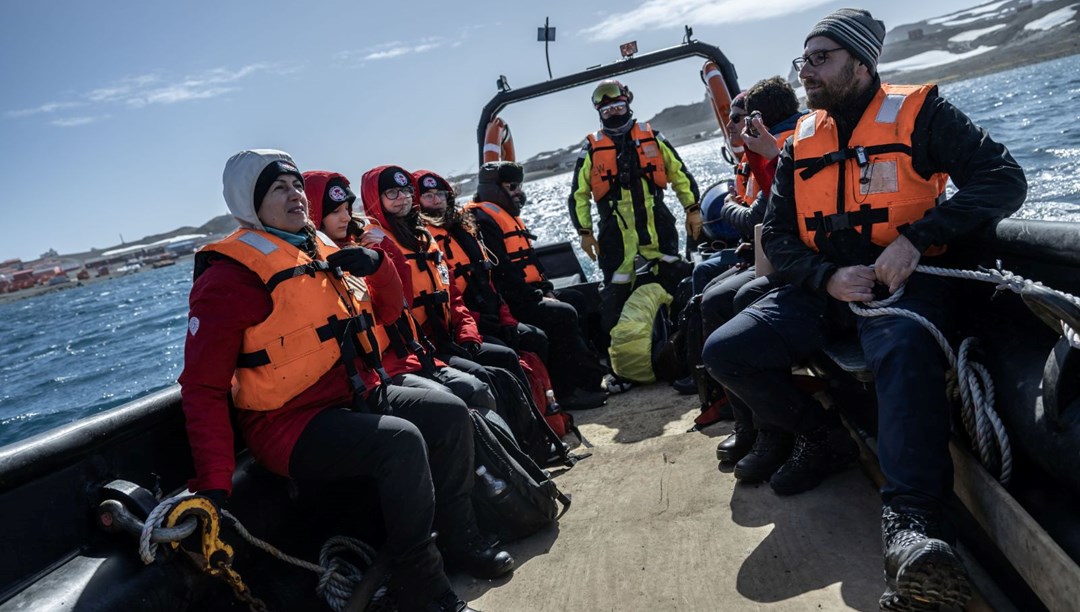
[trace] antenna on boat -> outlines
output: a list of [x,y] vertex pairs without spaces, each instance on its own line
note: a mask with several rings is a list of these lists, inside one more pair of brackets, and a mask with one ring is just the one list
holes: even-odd
[[685,24],[684,29],[685,33],[683,41],[684,44],[688,44],[692,42],[692,38],[693,30],[691,26]]
[[549,18],[546,16],[544,27],[538,27],[538,42],[545,42],[545,57],[547,64],[547,68],[549,76],[549,80],[553,79],[550,64],[550,60],[548,50],[548,43],[556,41],[556,28],[549,26]]
[[500,75],[497,81],[497,88],[500,93],[510,92],[511,88],[508,83],[507,79],[505,75]]

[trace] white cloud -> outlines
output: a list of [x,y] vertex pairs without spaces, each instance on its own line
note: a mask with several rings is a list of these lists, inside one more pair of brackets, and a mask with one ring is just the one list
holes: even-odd
[[637,31],[669,27],[681,27],[685,25],[718,25],[762,20],[805,10],[829,3],[831,0],[805,0],[798,5],[798,9],[793,9],[790,0],[757,0],[750,6],[739,0],[645,0],[636,8],[611,15],[599,23],[580,32],[590,39],[607,41],[620,38]]
[[5,111],[4,116],[10,118],[18,118],[31,116],[41,114],[50,114],[60,110],[82,106],[78,103],[68,102],[50,102],[34,108]]
[[[169,105],[195,100],[214,98],[239,89],[234,83],[260,72],[273,70],[286,73],[294,69],[263,64],[253,64],[236,69],[220,67],[171,81],[158,74],[147,74],[124,78],[105,86],[92,89],[80,95],[81,101],[51,102],[34,108],[8,111],[4,113],[5,117],[16,118],[42,114],[52,114],[58,111],[78,107],[120,105],[137,108],[158,104]],[[86,125],[110,115],[62,117],[50,122],[54,125],[64,127]]]
[[78,117],[62,118],[56,119],[50,122],[53,125],[59,127],[75,127],[90,124],[110,117],[110,115],[104,115],[100,116],[90,116]]
[[413,42],[394,41],[359,50],[342,51],[334,55],[335,59],[344,63],[357,64],[362,64],[366,62],[390,59],[407,55],[423,53],[446,46],[455,47],[458,43],[443,37],[429,37]]

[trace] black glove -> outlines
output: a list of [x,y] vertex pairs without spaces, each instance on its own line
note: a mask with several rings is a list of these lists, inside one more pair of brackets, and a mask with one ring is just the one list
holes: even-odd
[[461,346],[466,350],[470,357],[474,357],[480,352],[481,348],[481,344],[473,341],[466,341],[461,343]]
[[519,334],[517,324],[511,325],[504,325],[500,327],[500,335],[504,342],[511,348],[517,348],[519,340]]
[[379,251],[363,247],[346,247],[327,256],[327,263],[331,269],[338,269],[348,272],[354,276],[366,276],[375,272],[381,263],[383,254]]

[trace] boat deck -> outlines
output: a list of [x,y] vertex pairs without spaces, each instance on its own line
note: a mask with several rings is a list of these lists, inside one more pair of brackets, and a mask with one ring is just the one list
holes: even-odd
[[487,582],[462,575],[453,576],[457,592],[483,611],[606,610],[875,610],[883,585],[879,533],[880,502],[875,486],[856,466],[809,492],[795,497],[777,497],[768,485],[739,485],[730,473],[718,473],[714,445],[730,432],[730,424],[716,424],[702,432],[686,433],[697,413],[696,399],[678,395],[663,384],[636,388],[627,394],[615,396],[600,410],[573,413],[584,434],[595,445],[592,456],[557,477],[558,486],[573,497],[572,507],[555,526],[508,547],[519,564],[511,578]]

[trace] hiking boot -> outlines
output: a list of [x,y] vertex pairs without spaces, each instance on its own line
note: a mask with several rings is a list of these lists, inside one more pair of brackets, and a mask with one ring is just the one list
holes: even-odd
[[[882,537],[886,583],[889,589],[908,599],[935,605],[947,605],[962,608],[972,594],[970,580],[960,558],[949,544],[932,536],[938,530],[933,514],[920,509],[884,506],[882,516]],[[883,594],[882,605],[886,603]]]
[[622,393],[629,390],[634,384],[630,381],[619,377],[610,373],[605,375],[600,386],[610,394],[615,394]]
[[853,461],[858,455],[858,448],[845,431],[842,435],[826,425],[806,434],[797,434],[792,455],[771,477],[770,484],[776,493],[782,495],[791,495],[807,491],[816,487],[829,475],[838,471]]
[[492,536],[480,533],[474,536],[463,544],[448,547],[444,555],[444,560],[448,566],[461,570],[477,578],[486,579],[493,579],[511,572],[515,566],[515,561],[508,552],[498,549],[498,540]]
[[453,590],[449,590],[427,606],[424,612],[479,612],[460,599]]
[[900,594],[891,588],[887,588],[879,599],[879,610],[886,612],[937,612],[940,608],[937,603],[924,602]]
[[769,429],[760,429],[748,453],[737,462],[734,468],[733,473],[736,479],[747,484],[767,481],[774,473],[787,459],[791,450],[790,435],[781,431]]
[[672,387],[681,395],[693,395],[698,393],[698,387],[696,379],[692,374],[683,378],[677,379],[672,383]]
[[565,396],[560,396],[559,406],[564,410],[582,410],[593,409],[601,406],[608,400],[608,394],[603,391],[588,391],[580,388],[576,388],[569,394]]
[[749,453],[757,438],[757,431],[751,424],[736,419],[733,433],[718,444],[716,451],[718,461],[725,463],[734,463],[739,461]]

